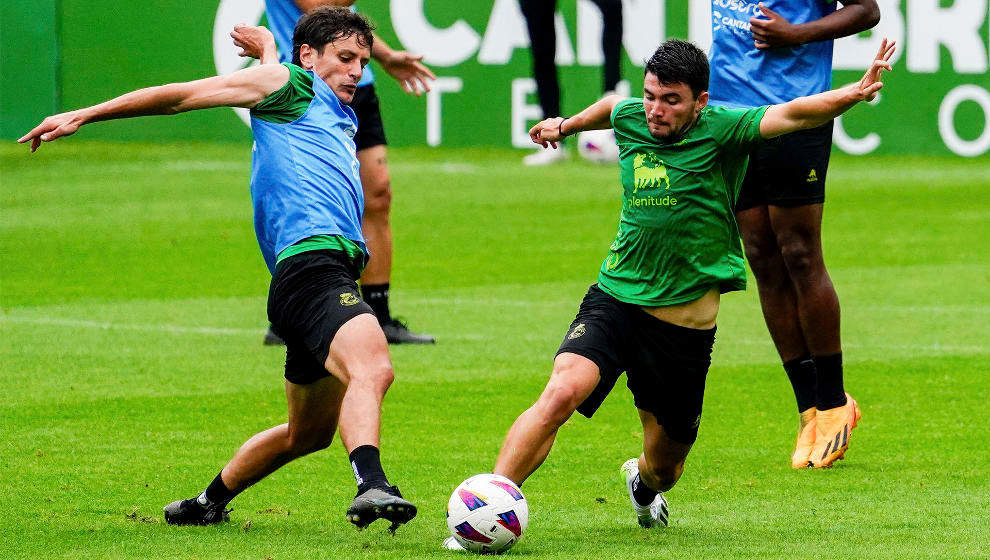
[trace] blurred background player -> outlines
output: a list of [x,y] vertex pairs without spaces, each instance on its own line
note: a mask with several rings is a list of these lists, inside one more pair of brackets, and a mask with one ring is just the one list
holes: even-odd
[[31,142],[32,152],[42,143],[72,134],[86,123],[147,115],[167,115],[214,107],[249,107],[255,144],[252,160],[251,189],[259,247],[272,276],[268,305],[269,320],[286,339],[285,386],[289,422],[262,431],[246,441],[198,497],[176,501],[164,507],[165,521],[175,525],[210,525],[228,520],[227,504],[241,492],[293,460],[329,446],[338,425],[359,490],[347,512],[347,519],[361,529],[380,517],[392,522],[391,531],[414,517],[418,511],[386,478],[379,455],[382,400],[394,378],[386,340],[369,306],[358,297],[356,281],[368,255],[361,231],[362,194],[353,138],[357,123],[349,104],[371,54],[372,28],[362,16],[341,8],[321,8],[301,19],[294,35],[296,64],[253,66],[228,75],[141,89],[94,106],[49,117],[18,142]]
[[[544,119],[561,115],[561,95],[555,59],[556,55],[556,33],[554,23],[557,0],[518,0],[526,21],[533,61],[533,73],[537,88],[537,93]],[[605,63],[603,69],[603,93],[614,93],[621,78],[620,67],[620,56],[623,27],[621,0],[592,0],[601,11],[603,19],[602,47]],[[524,157],[524,164],[534,166],[548,165],[566,159],[568,153],[563,150],[542,149]]]
[[[351,106],[358,118],[358,132],[355,138],[365,199],[363,230],[371,256],[360,280],[362,296],[374,310],[389,343],[435,343],[434,337],[411,332],[404,323],[392,317],[389,305],[389,295],[393,249],[390,221],[391,195],[390,177],[387,163],[386,140],[371,67],[365,70]],[[292,32],[302,14],[320,6],[351,7],[356,0],[265,0],[268,23],[277,41],[279,62],[292,62]],[[436,79],[434,75],[421,61],[422,57],[403,51],[394,51],[376,35],[372,51],[372,58],[401,84],[404,91],[418,95],[429,90],[428,80]],[[265,340],[267,344],[280,344],[277,334],[270,331]]]
[[[821,231],[825,182],[831,147],[833,124],[832,120],[818,127],[781,136],[757,146],[750,155],[749,165],[735,210],[747,257],[755,276],[765,321],[793,388],[800,416],[799,436],[791,459],[793,468],[828,466],[843,455],[834,448],[845,448],[849,434],[860,416],[858,405],[844,391],[841,348],[839,302],[822,258]],[[711,104],[734,108],[747,108],[779,103],[831,89],[833,40],[869,29],[879,23],[880,13],[875,0],[843,0],[839,10],[831,0],[769,0],[764,3],[713,4],[713,9],[746,25],[724,25],[724,19],[714,22],[711,52]]]
[[[600,269],[599,280],[589,289],[556,354],[551,378],[537,401],[513,422],[492,471],[520,485],[547,459],[558,430],[576,410],[591,418],[624,371],[643,429],[643,454],[624,463],[621,470],[638,523],[645,528],[668,525],[669,511],[663,494],[677,483],[699,429],[707,373],[710,365],[721,293],[745,289],[746,273],[733,211],[751,148],[762,140],[823,125],[860,102],[873,100],[883,85],[880,78],[894,52],[894,44],[884,40],[872,65],[857,84],[783,103],[746,109],[708,106],[709,65],[705,53],[689,42],[674,39],[662,43],[646,65],[643,99],[607,96],[573,117],[544,119],[529,131],[534,143],[554,147],[566,136],[585,130],[614,128],[622,156],[619,162],[623,201],[619,230]],[[457,550],[461,546],[451,537],[444,541],[445,548]]]

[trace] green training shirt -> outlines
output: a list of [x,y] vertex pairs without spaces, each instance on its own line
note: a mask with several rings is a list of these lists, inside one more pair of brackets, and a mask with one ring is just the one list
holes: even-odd
[[760,140],[759,125],[767,106],[744,110],[710,106],[703,109],[696,124],[679,141],[664,143],[649,134],[642,98],[620,101],[610,115],[620,153],[620,175],[623,191],[623,201],[617,235],[600,270],[599,283],[600,288],[623,302],[646,306],[666,306],[697,300],[714,286],[723,292],[745,289],[746,275],[741,244],[733,210],[746,169],[749,150]]
[[[251,109],[252,115],[265,121],[282,124],[293,122],[303,116],[307,111],[314,96],[313,85],[313,75],[297,65],[283,63],[290,73],[289,81],[279,89],[272,93]],[[344,252],[356,264],[358,269],[362,269],[366,263],[365,255],[360,246],[351,240],[339,235],[318,235],[304,239],[285,249],[277,255],[276,264],[286,258],[303,252],[330,249]]]

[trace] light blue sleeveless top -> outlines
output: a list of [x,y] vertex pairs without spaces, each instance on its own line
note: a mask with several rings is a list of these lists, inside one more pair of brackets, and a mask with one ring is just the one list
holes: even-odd
[[353,137],[357,130],[357,119],[352,109],[343,105],[322,79],[313,76],[313,98],[306,112],[295,121],[282,124],[267,121],[252,115],[252,128],[255,140],[252,161],[251,190],[258,242],[269,270],[274,272],[277,255],[288,247],[306,238],[317,235],[339,235],[357,243],[367,256],[367,250],[361,228],[364,199]]

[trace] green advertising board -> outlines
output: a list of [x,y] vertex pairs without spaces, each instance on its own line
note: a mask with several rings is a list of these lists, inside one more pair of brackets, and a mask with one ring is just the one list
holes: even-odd
[[[8,138],[21,134],[25,120],[39,120],[49,104],[65,110],[88,105],[139,87],[229,72],[244,67],[227,35],[234,23],[264,21],[264,0],[176,1],[125,4],[104,1],[62,0],[57,3],[5,2],[2,41],[5,66],[0,134]],[[873,31],[836,41],[833,80],[836,87],[859,79],[884,35],[898,41],[900,48],[885,89],[875,104],[856,107],[838,121],[834,138],[837,149],[847,153],[951,154],[986,158],[990,152],[990,0],[879,0],[883,19]],[[431,93],[421,97],[406,95],[379,69],[376,77],[389,139],[392,145],[526,146],[525,128],[540,116],[530,71],[528,40],[517,0],[362,0],[357,7],[377,24],[379,35],[394,47],[421,53],[438,78]],[[624,0],[623,76],[634,96],[642,83],[642,62],[659,42],[668,37],[684,37],[706,46],[723,10],[750,0]],[[589,0],[559,0],[557,59],[565,113],[574,113],[601,95],[600,13]],[[83,132],[89,138],[148,140],[204,139],[246,141],[251,132],[235,111],[223,109],[165,118],[99,124]],[[54,87],[47,106],[38,99],[21,99],[6,92],[23,91],[23,70],[8,73],[11,27],[19,25],[46,5],[57,6],[57,63],[42,69]]]

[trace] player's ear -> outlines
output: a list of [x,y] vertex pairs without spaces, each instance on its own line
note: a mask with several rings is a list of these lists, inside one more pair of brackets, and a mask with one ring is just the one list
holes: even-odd
[[707,104],[709,99],[709,95],[708,91],[702,91],[698,96],[696,100],[696,111],[700,112]]
[[300,65],[303,69],[312,70],[314,65],[314,58],[317,51],[307,44],[302,44],[299,51]]

